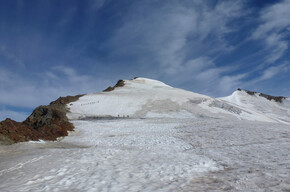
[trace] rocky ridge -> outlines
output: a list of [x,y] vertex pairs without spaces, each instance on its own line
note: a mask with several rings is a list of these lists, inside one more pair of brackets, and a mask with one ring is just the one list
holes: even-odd
[[61,97],[47,105],[37,107],[32,113],[25,121],[21,122],[17,122],[8,118],[0,123],[0,143],[6,144],[10,144],[18,142],[22,142],[31,140],[36,141],[40,139],[45,140],[55,140],[59,137],[68,136],[68,131],[72,131],[74,127],[68,120],[66,116],[67,109],[66,108],[66,104],[78,100],[82,95],[73,96]]
[[110,86],[104,90],[103,91],[103,92],[107,92],[112,91],[117,87],[123,87],[125,85],[125,81],[123,80],[119,80],[116,84],[116,85],[112,87]]
[[280,103],[285,99],[287,98],[283,96],[273,96],[257,92],[250,91],[238,88],[237,90],[240,91],[244,91],[250,95],[254,95],[256,94],[267,99],[271,101],[272,100],[273,100]]

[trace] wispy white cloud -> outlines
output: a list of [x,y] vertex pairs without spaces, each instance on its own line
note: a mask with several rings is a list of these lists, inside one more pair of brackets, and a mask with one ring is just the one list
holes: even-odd
[[28,117],[29,113],[21,112],[14,111],[10,110],[0,110],[0,121],[5,120],[7,118],[9,118],[19,122],[24,120]]
[[281,65],[270,67],[264,70],[263,73],[258,79],[260,81],[269,79],[281,73],[283,73],[288,72],[289,68],[286,63]]
[[135,4],[129,12],[122,19],[125,23],[115,32],[113,37],[110,42],[112,53],[111,57],[122,57],[137,58],[137,63],[141,63],[151,69],[154,68],[158,73],[154,78],[162,77],[178,84],[181,84],[189,81],[198,79],[203,81],[200,85],[204,82],[213,81],[222,77],[222,73],[229,72],[230,67],[218,67],[215,63],[213,55],[226,53],[234,48],[227,42],[225,35],[236,30],[235,28],[228,26],[229,22],[244,15],[246,11],[243,8],[243,3],[240,1],[221,1],[214,5],[204,1],[173,1],[161,3],[158,7],[151,3],[142,1]]
[[288,29],[290,25],[290,0],[284,0],[284,1],[277,3],[266,8],[261,11],[259,19],[261,23],[252,34],[252,39],[262,40],[265,44],[270,52],[267,58],[267,62],[272,63],[276,61],[282,57],[288,48],[288,42],[286,38],[289,34]]
[[3,69],[0,70],[0,93],[1,97],[0,104],[8,106],[26,107],[31,108],[40,105],[48,104],[53,100],[61,96],[73,95],[90,92],[95,92],[103,90],[107,86],[113,83],[109,80],[88,75],[82,75],[78,73],[73,69],[69,67],[60,66],[60,67],[53,68],[47,72],[40,73],[31,78],[25,75],[19,74],[18,73]]
[[283,35],[281,34],[274,33],[266,37],[266,43],[269,49],[272,49],[270,54],[267,58],[267,61],[270,63],[272,63],[279,59],[283,56],[285,52],[288,48],[288,42],[285,40],[283,40]]
[[218,82],[217,81],[217,86],[219,90],[222,90],[221,94],[222,93],[227,93],[238,88],[242,85],[243,85],[243,79],[248,75],[246,74],[237,74],[239,75],[226,76],[222,76]]
[[[289,62],[285,62],[281,64],[269,67],[266,68],[261,70],[256,76],[249,80],[250,79],[243,79],[243,78],[237,81],[238,83],[239,81],[238,87],[246,89],[260,92],[272,95],[282,95],[290,97],[289,96],[289,91],[287,78],[289,69]],[[245,78],[246,78],[248,74],[246,74]],[[279,82],[278,84],[276,83]]]
[[233,70],[229,67],[213,67],[205,70],[196,75],[194,79],[192,80],[199,84],[199,86],[197,86],[199,92],[206,94],[218,96],[224,96],[229,94],[235,90],[243,85],[243,82],[247,75],[246,73],[231,74],[230,71]]

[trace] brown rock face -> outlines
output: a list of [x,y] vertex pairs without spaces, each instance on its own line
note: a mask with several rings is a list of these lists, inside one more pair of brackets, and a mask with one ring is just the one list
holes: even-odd
[[69,131],[73,130],[73,126],[68,120],[66,116],[67,109],[65,105],[76,100],[83,95],[73,96],[61,97],[54,101],[49,104],[51,105],[37,107],[32,113],[25,121],[21,122],[17,122],[10,119],[7,119],[1,122],[0,123],[0,142],[7,144],[15,142],[20,142],[32,140],[37,140],[41,139],[46,140],[56,140],[56,137],[67,136]]
[[286,97],[280,96],[273,96],[261,93],[251,91],[245,90],[239,88],[236,90],[241,91],[242,91],[242,90],[249,94],[250,95],[258,94],[260,96],[265,98],[269,100],[273,100],[277,102],[282,103],[283,100],[287,98]]
[[113,87],[110,86],[104,90],[103,91],[103,92],[107,92],[112,91],[117,87],[123,87],[125,85],[125,81],[123,80],[119,80],[115,86]]
[[5,144],[9,144],[15,142],[21,142],[31,140],[39,140],[37,139],[41,136],[39,132],[33,129],[32,129],[24,124],[19,122],[17,122],[8,118],[7,119],[1,122],[0,123],[0,134],[2,137],[1,141]]

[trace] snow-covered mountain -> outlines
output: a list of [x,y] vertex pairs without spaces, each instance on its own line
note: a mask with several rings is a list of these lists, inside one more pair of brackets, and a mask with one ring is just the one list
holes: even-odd
[[50,105],[37,107],[29,117],[23,122],[16,122],[10,119],[0,122],[0,142],[6,143],[10,143],[41,139],[48,140],[54,140],[58,137],[67,136],[69,130],[73,130],[73,125],[70,121],[75,120],[125,118],[136,119],[172,118],[185,119],[233,119],[290,124],[290,102],[289,98],[272,96],[254,92],[239,89],[230,96],[222,98],[214,98],[204,95],[169,86],[160,81],[144,78],[135,78],[131,80],[119,80],[114,87],[109,87],[103,92],[81,95],[62,97],[50,103]]
[[123,117],[140,118],[163,117],[193,117],[204,111],[198,104],[205,100],[213,100],[210,97],[203,95],[171,87],[159,81],[143,78],[136,78],[132,80],[123,80],[123,87],[116,87],[114,90],[106,92],[95,93],[82,96],[78,101],[70,103],[67,106],[70,112],[67,114],[70,119],[76,119],[90,117]]
[[220,99],[238,107],[250,113],[255,114],[252,119],[256,119],[256,117],[261,117],[268,121],[268,120],[273,121],[289,124],[290,124],[290,99],[281,96],[277,97],[272,96],[263,94],[261,93],[253,92],[239,89],[236,91],[231,95],[227,97],[220,98]]
[[146,192],[157,191],[165,192],[174,191],[289,191],[290,187],[289,157],[290,145],[289,112],[290,102],[288,98],[271,96],[263,94],[241,90],[236,91],[230,96],[223,98],[215,98],[171,87],[159,81],[143,78],[136,78],[132,80],[121,80],[113,87],[107,88],[104,92],[75,96],[61,97],[47,106],[40,106],[22,123],[6,120],[0,123],[0,139],[2,134],[16,142],[41,139],[47,141],[32,141],[9,145],[0,145],[0,191],[10,192],[19,191],[43,191],[47,192],[56,191],[142,191]]
[[67,106],[70,112],[67,115],[70,120],[90,118],[104,118],[108,117],[115,118],[121,117],[138,118],[166,118],[170,117],[175,118],[201,118],[205,116],[215,118],[223,118],[234,117],[240,119],[254,120],[258,121],[275,122],[290,123],[289,103],[289,99],[284,99],[282,103],[274,101],[270,101],[263,97],[249,94],[244,91],[237,91],[228,97],[218,99],[188,91],[171,87],[159,81],[145,78],[134,78],[136,79],[120,81],[121,86],[116,86],[109,91],[98,93],[88,94],[81,97],[77,101],[67,104]]

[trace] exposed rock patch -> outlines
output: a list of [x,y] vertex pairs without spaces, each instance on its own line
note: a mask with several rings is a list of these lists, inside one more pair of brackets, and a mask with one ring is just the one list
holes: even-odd
[[104,90],[103,91],[103,92],[107,92],[112,91],[117,87],[123,87],[125,85],[125,81],[123,80],[119,80],[115,86],[113,87],[110,86]]
[[8,118],[7,119],[1,122],[0,123],[0,133],[2,137],[1,139],[2,143],[6,144],[10,144],[16,142],[21,142],[31,140],[38,140],[38,138],[41,138],[40,132],[37,132],[39,131],[33,129],[25,124],[20,122],[17,122]]
[[8,118],[0,123],[0,142],[7,144],[32,140],[40,140],[38,139],[47,140],[56,140],[57,137],[67,136],[69,131],[73,130],[73,126],[68,120],[66,116],[67,109],[66,104],[77,100],[83,95],[73,96],[61,97],[46,106],[40,106],[35,109],[32,113],[25,121],[21,122],[17,122]]
[[251,91],[245,90],[239,88],[236,90],[240,91],[244,91],[250,95],[253,95],[258,94],[258,95],[267,99],[271,101],[272,100],[276,101],[277,102],[282,103],[283,100],[287,98],[283,96],[273,96],[261,93]]

